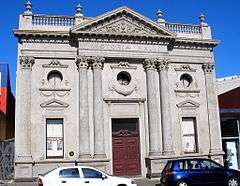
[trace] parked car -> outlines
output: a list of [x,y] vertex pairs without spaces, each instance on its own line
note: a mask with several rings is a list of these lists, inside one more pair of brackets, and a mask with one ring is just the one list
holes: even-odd
[[162,176],[160,182],[162,186],[175,186],[204,185],[214,185],[218,186],[222,185],[231,186],[239,186],[240,180],[239,181],[240,176],[240,172],[236,170],[224,168],[223,166],[212,160],[208,159],[202,159],[197,158],[193,159],[185,159],[173,160],[169,160],[166,165],[162,172]]
[[132,180],[128,178],[118,177],[108,175],[105,173],[95,168],[86,166],[75,166],[71,167],[63,167],[57,168],[43,175],[39,175],[38,182],[38,186],[137,186],[137,184]]

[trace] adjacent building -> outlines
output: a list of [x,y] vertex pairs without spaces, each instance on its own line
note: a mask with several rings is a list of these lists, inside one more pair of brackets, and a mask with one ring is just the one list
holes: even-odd
[[0,141],[8,139],[14,138],[14,131],[15,113],[15,99],[11,91],[10,81],[9,68],[8,64],[0,64]]
[[224,159],[225,165],[226,166],[230,168],[236,169],[240,169],[240,148],[239,144],[240,140],[240,76],[233,76],[229,77],[218,79],[217,83],[217,87],[219,103],[221,123],[222,139],[223,149],[225,153]]
[[84,164],[97,167],[115,175],[142,176],[159,176],[162,169],[168,159],[187,157],[208,157],[222,163],[222,148],[218,104],[215,89],[216,85],[213,48],[218,45],[218,41],[211,38],[211,30],[205,21],[205,15],[200,15],[200,23],[196,25],[165,22],[162,11],[157,11],[157,20],[152,20],[126,7],[121,7],[96,17],[87,17],[82,14],[82,7],[78,4],[75,16],[57,16],[36,14],[32,14],[32,4],[28,2],[24,13],[20,15],[19,28],[13,31],[18,40],[16,108],[15,163],[15,178],[35,177],[39,174],[61,165]]

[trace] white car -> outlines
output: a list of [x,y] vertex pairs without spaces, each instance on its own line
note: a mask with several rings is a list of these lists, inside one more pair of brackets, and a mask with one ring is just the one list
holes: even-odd
[[57,168],[43,175],[39,175],[38,182],[38,186],[137,186],[137,184],[132,180],[128,178],[119,177],[107,175],[107,174],[95,168],[86,166],[74,166],[70,167],[63,167]]

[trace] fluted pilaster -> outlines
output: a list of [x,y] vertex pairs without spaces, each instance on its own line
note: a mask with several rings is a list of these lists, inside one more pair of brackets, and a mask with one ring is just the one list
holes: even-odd
[[158,66],[160,83],[160,90],[161,110],[161,119],[162,125],[163,145],[163,155],[169,155],[173,154],[173,150],[172,131],[172,126],[170,104],[169,89],[168,72],[169,64],[168,60],[164,59],[162,60],[158,59],[157,66]]
[[90,137],[89,128],[89,114],[88,95],[88,77],[87,72],[90,60],[88,57],[82,56],[78,56],[76,60],[76,64],[78,68],[79,74],[79,154],[80,158],[86,158],[90,157],[90,140],[89,135]]
[[158,110],[158,102],[157,89],[156,72],[157,74],[156,68],[156,64],[155,66],[156,59],[146,59],[143,64],[143,66],[146,72],[147,90],[147,96],[148,116],[149,136],[149,156],[157,156],[161,155],[160,142],[160,135],[161,137],[160,130],[160,123]]
[[16,147],[15,152],[16,150],[15,155],[16,161],[30,161],[32,160],[31,151],[31,80],[32,66],[33,66],[35,62],[35,58],[31,56],[20,56],[19,60],[20,66],[19,70],[18,71],[18,87],[17,92],[16,109],[16,113],[17,117],[15,131],[18,131],[15,135],[15,145]]
[[206,95],[207,99],[208,115],[209,132],[210,136],[210,155],[213,154],[217,154],[222,153],[221,135],[220,126],[219,110],[216,92],[215,77],[215,75],[214,64],[210,63],[204,63],[202,67],[205,75]]
[[103,112],[103,108],[102,81],[102,75],[103,63],[105,59],[101,57],[92,57],[93,80],[93,105],[94,125],[94,157],[99,158],[97,157],[102,158],[106,157],[105,153],[104,134],[104,129]]

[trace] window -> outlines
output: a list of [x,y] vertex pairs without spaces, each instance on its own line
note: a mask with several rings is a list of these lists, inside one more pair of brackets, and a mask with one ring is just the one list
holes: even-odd
[[47,126],[46,125],[47,133],[47,138],[46,142],[47,142],[46,146],[47,150],[47,158],[55,158],[53,157],[59,158],[63,157],[63,123],[63,119],[48,119],[46,120]]
[[182,87],[186,88],[189,87],[193,80],[191,76],[188,74],[183,74],[182,76],[181,74],[180,80]]
[[120,85],[128,85],[130,82],[131,81],[131,77],[129,73],[125,71],[120,72],[117,76],[117,81],[118,81]]
[[196,142],[195,125],[196,118],[192,117],[183,117],[182,120],[182,145],[184,153],[192,153],[197,152]]
[[61,81],[62,83],[63,78],[62,74],[58,71],[56,70],[54,70],[50,72],[49,73],[47,77],[48,82],[53,86],[57,87],[55,86],[60,86]]
[[80,176],[78,168],[70,168],[66,169],[60,170],[59,175],[60,178],[80,178]]
[[103,176],[101,172],[88,168],[82,168],[82,173],[83,171],[84,178],[102,178]]

